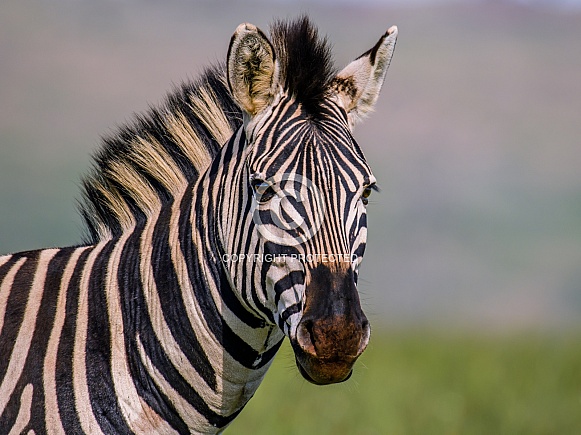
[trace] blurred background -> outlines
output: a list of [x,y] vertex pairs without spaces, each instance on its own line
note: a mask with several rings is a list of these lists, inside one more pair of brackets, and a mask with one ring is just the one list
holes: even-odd
[[80,178],[87,170],[101,136],[163,98],[174,85],[197,75],[205,65],[225,59],[229,38],[238,24],[247,20],[266,30],[272,19],[306,12],[333,43],[338,68],[370,48],[392,23],[400,27],[397,48],[376,112],[356,129],[355,136],[365,152],[382,189],[369,206],[369,242],[360,285],[364,308],[373,326],[372,341],[349,382],[331,387],[313,387],[299,377],[290,349],[284,347],[258,393],[226,433],[340,434],[581,433],[581,1],[469,1],[419,0],[219,1],[7,0],[0,7],[0,254],[36,248],[79,243],[84,230],[76,209]]

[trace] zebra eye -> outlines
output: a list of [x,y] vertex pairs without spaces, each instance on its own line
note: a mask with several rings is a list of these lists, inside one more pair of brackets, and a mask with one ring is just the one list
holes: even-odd
[[367,187],[363,190],[362,195],[362,201],[364,205],[368,205],[369,199],[368,199],[371,194],[372,190],[372,188],[371,187]]
[[257,201],[261,203],[264,203],[270,200],[275,194],[275,193],[271,185],[267,182],[256,178],[251,181],[251,184],[254,196]]

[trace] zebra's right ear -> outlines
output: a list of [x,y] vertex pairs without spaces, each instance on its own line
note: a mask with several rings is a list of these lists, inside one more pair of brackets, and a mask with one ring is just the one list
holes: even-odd
[[278,88],[279,67],[275,55],[275,51],[271,43],[261,30],[251,24],[245,23],[238,26],[231,40],[228,52],[227,63],[227,77],[230,90],[235,100],[242,110],[248,113],[251,117],[257,114],[270,104]]

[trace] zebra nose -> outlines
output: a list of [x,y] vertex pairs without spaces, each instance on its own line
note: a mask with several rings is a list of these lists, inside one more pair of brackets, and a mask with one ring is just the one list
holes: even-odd
[[369,341],[370,331],[369,322],[363,314],[360,318],[348,318],[344,316],[336,316],[329,318],[313,318],[308,316],[300,321],[297,331],[297,342],[300,347],[306,354],[319,359],[333,360],[354,361],[365,349]]

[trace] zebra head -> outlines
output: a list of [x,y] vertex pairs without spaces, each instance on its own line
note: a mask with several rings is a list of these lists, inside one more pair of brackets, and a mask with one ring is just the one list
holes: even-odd
[[244,123],[240,134],[245,136],[244,168],[240,177],[238,210],[248,211],[247,223],[250,229],[244,242],[227,247],[230,253],[239,253],[242,245],[246,261],[228,265],[234,285],[252,287],[244,292],[249,306],[260,315],[274,323],[290,338],[299,370],[306,379],[319,385],[340,382],[349,378],[354,363],[367,346],[371,327],[361,308],[357,287],[358,270],[366,244],[366,206],[376,181],[358,145],[351,134],[353,125],[363,116],[372,110],[380,91],[395,47],[397,27],[390,28],[373,47],[338,73],[333,71],[329,49],[325,40],[320,40],[307,18],[291,23],[276,23],[271,30],[272,41],[253,24],[241,24],[231,40],[228,56],[228,84],[236,102],[243,111]]

